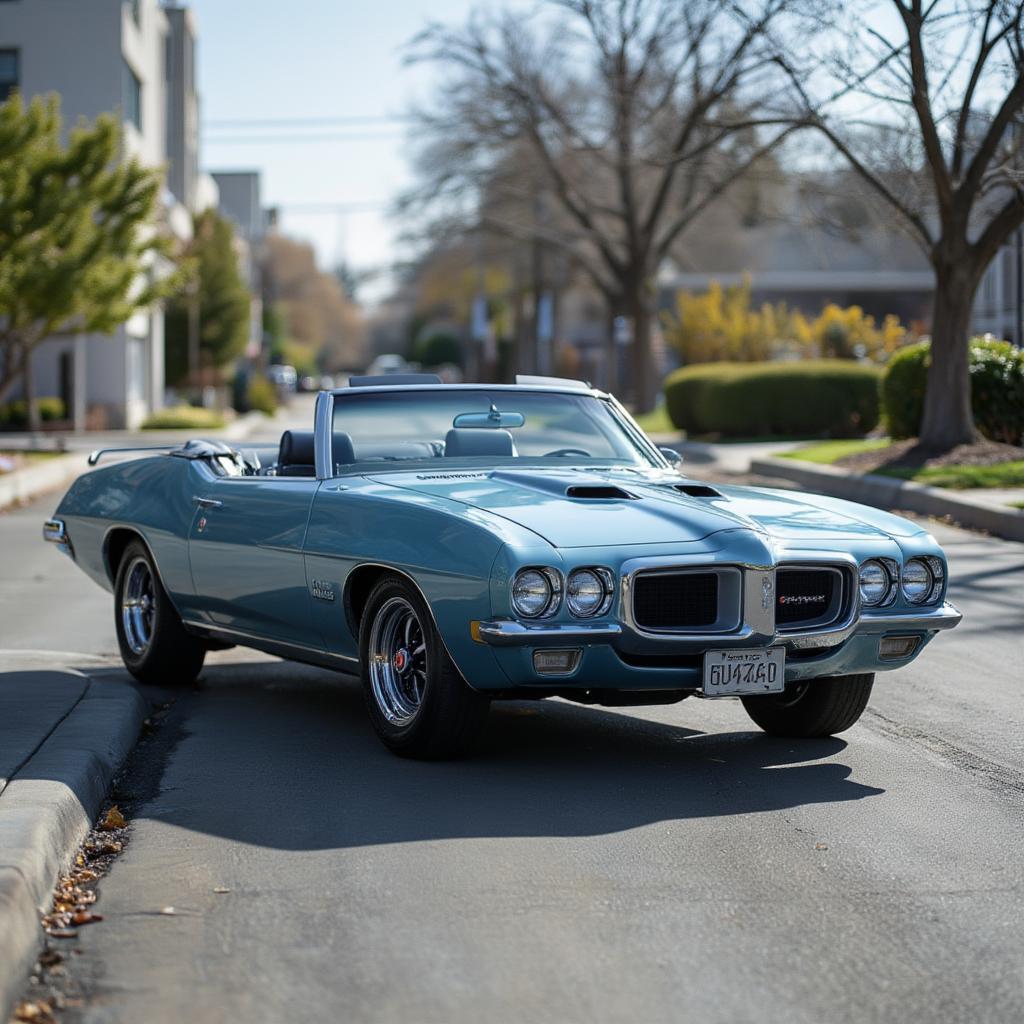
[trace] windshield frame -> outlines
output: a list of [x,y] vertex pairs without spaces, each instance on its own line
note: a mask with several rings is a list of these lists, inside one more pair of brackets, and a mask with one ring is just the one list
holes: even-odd
[[[623,406],[611,394],[583,387],[499,384],[418,384],[414,385],[378,385],[321,392],[317,394],[315,417],[315,450],[317,479],[327,479],[371,473],[422,471],[429,462],[436,469],[435,460],[369,461],[355,463],[337,472],[333,463],[332,450],[335,405],[350,396],[379,392],[494,392],[562,394],[604,402],[614,419],[644,459],[649,460],[650,468],[671,469],[671,465]],[[537,468],[548,468],[593,465],[622,468],[636,468],[608,458],[575,459],[567,458],[556,463],[539,457],[521,457],[521,464]],[[478,470],[481,460],[467,457],[456,461],[468,471]]]

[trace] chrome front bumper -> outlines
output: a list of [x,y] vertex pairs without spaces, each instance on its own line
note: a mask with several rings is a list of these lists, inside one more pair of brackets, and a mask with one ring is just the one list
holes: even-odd
[[[841,628],[803,633],[777,632],[768,645],[779,643],[799,647],[840,644],[854,635],[872,635],[893,632],[907,633],[932,632],[954,628],[962,619],[962,614],[952,603],[946,602],[940,606],[918,612],[888,613],[862,612],[858,617]],[[548,624],[525,622],[517,620],[480,621],[476,631],[481,641],[491,645],[509,647],[607,643],[614,642],[625,634],[621,625],[613,623],[594,623]],[[748,628],[742,628],[734,634],[681,634],[659,637],[660,642],[676,640],[691,649],[707,646],[720,648],[744,641],[749,642],[753,632]]]
[[42,534],[45,541],[55,544],[68,555],[74,557],[70,539],[67,534],[64,520],[54,518],[46,521],[43,526]]

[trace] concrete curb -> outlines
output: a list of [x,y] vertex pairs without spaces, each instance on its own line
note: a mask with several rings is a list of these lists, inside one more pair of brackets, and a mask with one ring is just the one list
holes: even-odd
[[41,494],[68,484],[87,469],[87,456],[84,452],[52,457],[37,465],[32,465],[0,475],[0,511],[18,502],[27,501]]
[[905,510],[939,518],[948,518],[968,528],[982,530],[1000,538],[1024,542],[1024,510],[1005,509],[983,504],[947,490],[873,474],[856,475],[835,467],[801,462],[797,460],[769,457],[751,460],[750,472],[757,475],[775,477],[799,484],[805,489],[885,509]]
[[134,745],[148,708],[138,690],[123,682],[91,680],[81,699],[9,783],[0,798],[0,1020],[7,1020],[45,938],[39,922],[39,911],[49,907],[53,886],[92,825],[118,768]]

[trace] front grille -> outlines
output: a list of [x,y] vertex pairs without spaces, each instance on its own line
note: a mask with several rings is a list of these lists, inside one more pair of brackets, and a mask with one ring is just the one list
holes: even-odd
[[640,628],[664,630],[681,630],[710,626],[718,620],[719,575],[715,573],[660,573],[638,574],[634,584],[633,612],[636,623]]
[[780,628],[790,628],[802,625],[823,625],[833,622],[840,614],[842,578],[838,570],[830,568],[781,568],[777,571],[776,586],[776,625]]

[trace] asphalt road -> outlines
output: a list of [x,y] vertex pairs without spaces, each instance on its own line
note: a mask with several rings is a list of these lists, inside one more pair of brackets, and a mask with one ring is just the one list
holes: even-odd
[[[497,706],[475,758],[450,764],[406,763],[387,754],[370,733],[355,681],[234,649],[214,656],[197,689],[178,694],[155,734],[139,748],[123,786],[135,834],[100,891],[105,922],[82,929],[70,970],[82,1002],[62,1019],[92,1022],[320,1021],[459,1022],[1018,1021],[1024,1009],[1024,547],[935,525],[951,560],[952,597],[966,614],[961,628],[936,640],[911,668],[880,676],[868,714],[843,738],[805,743],[767,739],[754,730],[738,703],[690,700],[669,707],[601,711],[558,702]],[[0,516],[0,664],[51,662],[103,666],[115,651],[110,598],[37,537],[52,500]]]

